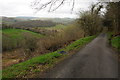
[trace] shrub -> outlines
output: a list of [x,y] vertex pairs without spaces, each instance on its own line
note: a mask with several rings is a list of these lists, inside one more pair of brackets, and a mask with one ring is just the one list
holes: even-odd
[[42,53],[44,53],[46,51],[56,51],[56,50],[65,46],[78,39],[84,36],[84,34],[82,30],[78,27],[75,27],[71,26],[67,28],[61,32],[55,35],[51,36],[47,36],[39,40],[37,44],[38,46],[38,50]]
[[4,51],[11,50],[18,48],[22,48],[24,52],[19,54],[23,54],[26,58],[42,54],[55,51],[66,46],[72,42],[78,39],[83,37],[84,36],[84,32],[78,27],[73,26],[69,26],[65,28],[58,33],[57,33],[53,35],[47,35],[41,38],[39,37],[37,37],[33,35],[26,32],[23,32],[23,34],[19,34],[21,35],[19,36],[23,38],[21,40],[18,36],[18,40],[14,40],[17,38],[13,39],[9,38],[10,35],[3,35],[3,49]]
[[32,35],[25,32],[23,33],[25,34],[23,34],[25,38],[24,39],[24,40],[22,44],[23,44],[23,48],[27,55],[28,53],[28,55],[32,52],[34,52],[37,47],[37,37],[35,37]]
[[2,34],[2,50],[5,51],[10,51],[17,48],[21,47],[21,43],[20,42],[21,40],[20,39],[16,40],[11,38],[7,35]]

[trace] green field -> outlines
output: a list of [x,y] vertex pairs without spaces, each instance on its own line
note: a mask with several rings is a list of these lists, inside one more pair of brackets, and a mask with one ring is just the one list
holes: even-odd
[[22,46],[22,42],[26,39],[24,38],[31,38],[32,39],[39,38],[43,37],[43,35],[29,31],[20,29],[4,29],[1,31],[0,32],[2,32],[2,39],[3,47],[2,45],[4,51],[5,50],[11,50],[19,47]]
[[[89,42],[95,38],[97,36],[91,36],[83,38],[82,38],[72,43],[64,48],[51,53],[46,54],[36,57],[33,58],[21,63],[17,64],[14,65],[7,68],[3,70],[3,75],[2,73],[3,78],[12,78],[18,76],[22,76],[29,73],[30,71],[34,72],[38,71],[36,72],[40,72],[43,70],[41,69],[37,69],[37,66],[41,65],[45,66],[43,65],[47,65],[48,66],[43,68],[45,69],[50,67],[50,66],[55,64],[56,62],[57,61],[63,57],[68,56],[70,52],[72,50],[80,49],[81,47]],[[68,53],[68,54],[66,54],[64,55],[59,53],[60,51],[64,51]]]
[[36,33],[35,33],[31,31],[24,30],[20,29],[3,29],[2,32],[2,34],[8,35],[10,37],[15,39],[18,38],[24,38],[24,33],[27,33],[34,36],[38,37],[42,37],[43,35]]

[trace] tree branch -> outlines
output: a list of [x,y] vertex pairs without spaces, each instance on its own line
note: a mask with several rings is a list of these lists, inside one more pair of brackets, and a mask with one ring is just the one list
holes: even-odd
[[[40,10],[44,9],[49,6],[48,12],[52,12],[58,9],[58,8],[64,4],[65,1],[67,1],[67,0],[50,0],[47,2],[43,4],[41,2],[42,2],[42,0],[39,0],[40,1],[36,0],[34,1],[32,7],[38,11],[40,11]],[[74,5],[75,5],[75,0],[71,0],[69,2],[72,2],[72,7],[71,10],[73,11],[74,8]],[[56,3],[59,2],[59,3],[57,7],[54,7]],[[54,8],[53,7],[54,7]]]

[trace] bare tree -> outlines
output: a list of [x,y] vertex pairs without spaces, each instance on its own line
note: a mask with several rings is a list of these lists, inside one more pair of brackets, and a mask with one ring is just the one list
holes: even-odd
[[100,17],[100,13],[99,13],[103,7],[104,6],[100,3],[95,3],[97,4],[92,4],[90,8],[90,10],[86,11],[84,11],[80,12],[80,17],[78,21],[79,26],[84,30],[86,36],[87,35],[94,35],[99,32],[101,32],[102,28],[101,25],[102,27],[102,22],[101,24],[102,20],[101,19],[103,18]]
[[[31,5],[33,7],[33,9],[36,9],[37,11],[39,11],[48,7],[48,12],[52,12],[58,9],[58,8],[65,4],[65,3],[70,2],[70,3],[73,3],[71,4],[71,10],[73,11],[75,5],[75,0],[44,0],[44,1],[43,0],[36,0],[32,2],[32,5]],[[46,3],[42,3],[42,1]],[[45,1],[46,1],[46,2]]]
[[104,17],[105,17],[105,22],[107,22],[107,26],[109,30],[114,32],[116,34],[120,34],[120,13],[119,15],[120,9],[120,2],[116,2],[112,3],[114,2],[109,2],[106,8],[107,10],[107,11]]

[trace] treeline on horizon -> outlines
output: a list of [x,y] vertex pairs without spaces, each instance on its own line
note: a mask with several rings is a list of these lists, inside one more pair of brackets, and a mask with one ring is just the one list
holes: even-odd
[[16,22],[12,24],[9,24],[9,25],[5,23],[2,23],[2,27],[3,29],[8,28],[22,28],[27,27],[25,28],[29,27],[27,28],[32,27],[52,27],[58,24],[59,24],[61,23],[56,23],[51,21],[47,21],[37,20],[27,20],[29,21],[24,21]]

